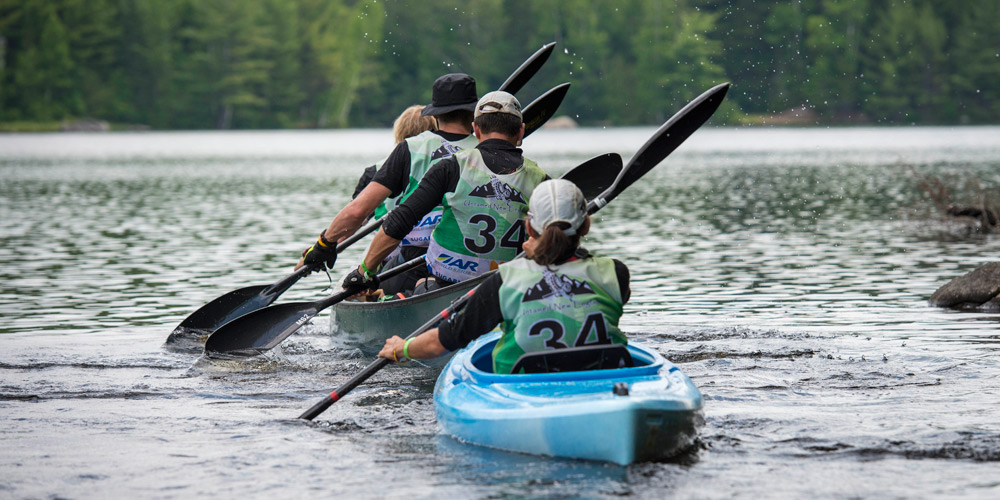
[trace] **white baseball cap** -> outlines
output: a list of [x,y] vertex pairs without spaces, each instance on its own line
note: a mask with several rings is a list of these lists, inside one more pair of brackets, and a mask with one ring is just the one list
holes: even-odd
[[573,182],[563,179],[550,179],[539,184],[532,193],[529,200],[529,222],[534,230],[540,234],[551,224],[559,222],[568,223],[570,227],[563,230],[566,235],[574,235],[586,219],[587,213],[587,202],[582,192]]
[[474,119],[484,114],[493,113],[505,113],[514,115],[522,119],[521,106],[518,100],[512,95],[504,91],[493,91],[484,95],[477,103],[474,114]]

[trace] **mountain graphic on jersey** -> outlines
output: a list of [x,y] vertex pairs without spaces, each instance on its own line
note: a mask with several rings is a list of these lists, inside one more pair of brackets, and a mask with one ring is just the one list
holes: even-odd
[[487,198],[491,198],[503,201],[511,202],[526,203],[523,196],[519,191],[507,184],[501,181],[496,177],[491,177],[489,182],[475,188],[470,192],[469,196]]
[[576,295],[591,294],[595,294],[593,288],[586,282],[577,280],[568,276],[557,274],[547,269],[545,269],[541,280],[537,283],[526,290],[522,299],[522,303],[554,297],[572,297]]
[[431,154],[431,160],[436,160],[445,158],[449,158],[454,155],[454,153],[461,150],[461,148],[450,143],[445,141],[442,145]]

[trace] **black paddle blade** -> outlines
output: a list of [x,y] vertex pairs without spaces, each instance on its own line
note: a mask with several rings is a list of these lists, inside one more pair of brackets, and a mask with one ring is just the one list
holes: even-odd
[[575,167],[561,176],[562,179],[570,180],[581,190],[587,200],[591,200],[608,189],[621,172],[623,163],[620,155],[616,153],[606,153],[593,158]]
[[521,66],[516,69],[498,89],[512,94],[516,94],[537,72],[543,65],[551,53],[554,49],[556,42],[550,42],[542,47],[526,60]]
[[192,313],[179,324],[167,338],[166,344],[176,343],[187,337],[205,335],[210,334],[225,324],[243,315],[267,307],[277,298],[276,294],[264,293],[271,285],[259,285],[237,289],[218,297]]
[[610,193],[602,196],[601,206],[612,200],[633,183],[662,161],[711,117],[721,104],[730,86],[728,82],[713,87],[692,101],[665,122],[641,148],[625,167]]
[[524,137],[528,136],[542,126],[555,114],[568,91],[571,83],[563,83],[551,89],[541,96],[533,101],[523,109],[522,114],[525,127]]
[[205,346],[205,354],[216,357],[248,357],[255,356],[272,348],[297,330],[319,312],[316,303],[310,302],[280,304],[246,314],[224,325],[208,337]]

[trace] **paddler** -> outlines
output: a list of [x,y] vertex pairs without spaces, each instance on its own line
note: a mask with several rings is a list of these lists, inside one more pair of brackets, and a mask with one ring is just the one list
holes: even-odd
[[[479,143],[472,130],[473,113],[478,97],[475,80],[467,74],[453,73],[438,77],[432,88],[432,103],[422,110],[421,115],[434,117],[438,130],[423,132],[398,144],[370,181],[352,201],[341,210],[312,246],[307,249],[296,269],[305,264],[321,263],[331,268],[336,262],[336,244],[354,233],[374,211],[376,217],[380,217],[395,208],[412,193],[431,166],[451,156],[457,151],[473,148]],[[423,254],[426,250],[432,230],[440,217],[440,211],[429,210],[423,216],[410,225],[399,240],[399,262],[403,262]],[[368,268],[375,270],[384,263],[380,260]],[[394,248],[382,256],[387,258]],[[386,290],[390,295],[398,290]],[[392,267],[394,263],[390,262],[386,267]],[[409,289],[414,288],[411,281]]]
[[414,359],[429,359],[463,347],[500,324],[503,334],[493,351],[493,373],[508,374],[522,354],[563,348],[628,342],[618,326],[624,305],[630,297],[629,271],[623,263],[615,259],[592,256],[579,246],[581,237],[589,232],[590,222],[583,193],[569,180],[555,179],[543,182],[534,191],[530,200],[527,221],[528,240],[523,245],[527,258],[517,259],[499,266],[499,271],[485,280],[459,314],[449,317],[437,327],[406,341],[396,335],[388,339],[378,356],[399,363]]
[[483,96],[475,106],[473,130],[480,143],[474,148],[460,151],[433,166],[406,200],[390,213],[373,240],[361,265],[344,279],[344,288],[360,290],[379,288],[375,271],[384,258],[399,245],[415,225],[439,206],[444,207],[440,220],[432,232],[427,253],[427,266],[410,275],[414,278],[423,278],[414,293],[422,293],[450,283],[460,282],[481,275],[514,258],[527,238],[523,220],[532,191],[548,176],[535,162],[525,157],[517,146],[525,133],[520,104],[512,94],[495,90]]
[[[432,131],[437,129],[436,122],[433,117],[421,115],[426,105],[412,105],[403,111],[393,122],[394,145],[398,146],[406,139],[417,135],[425,131]],[[366,168],[363,173],[355,189],[352,199],[357,198],[374,177],[378,169],[389,158],[385,158]]]

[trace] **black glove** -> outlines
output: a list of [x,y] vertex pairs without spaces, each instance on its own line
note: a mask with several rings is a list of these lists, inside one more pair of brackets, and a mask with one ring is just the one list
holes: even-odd
[[360,268],[356,268],[347,275],[342,285],[344,289],[351,290],[355,292],[360,292],[366,290],[375,290],[379,288],[379,277],[373,273],[365,273],[360,270]]
[[335,264],[337,256],[336,242],[332,242],[325,239],[324,235],[325,231],[317,238],[317,242],[303,252],[303,263],[306,265],[311,265],[317,269],[321,269],[323,264],[328,268],[332,268]]

